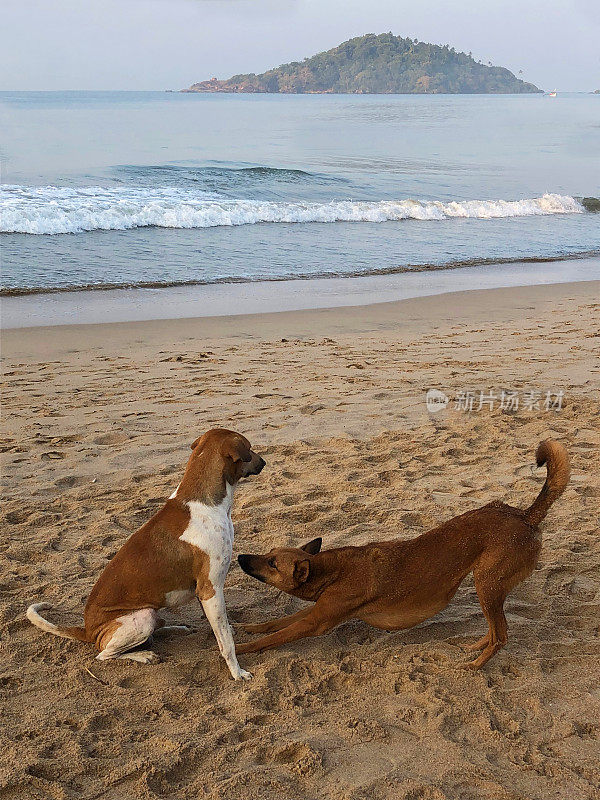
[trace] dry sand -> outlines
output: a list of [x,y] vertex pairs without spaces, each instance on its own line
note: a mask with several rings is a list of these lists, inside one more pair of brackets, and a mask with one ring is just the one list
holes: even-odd
[[[4,483],[9,496],[2,513],[0,798],[75,800],[145,798],[283,800],[586,800],[600,797],[600,549],[599,282],[462,293],[361,308],[242,317],[8,331],[4,337]],[[447,610],[412,631],[387,633],[350,621],[327,636],[241,659],[255,676],[249,684],[232,682],[197,603],[175,615],[195,627],[195,633],[156,639],[159,665],[95,661],[91,646],[52,637],[33,628],[23,615],[29,601],[45,599],[56,605],[53,620],[77,620],[96,576],[126,538],[157,509],[177,483],[194,437],[214,425],[227,425],[247,434],[269,463],[262,475],[240,487],[235,504],[236,554],[323,536],[325,547],[417,535],[439,521],[499,497],[518,505],[529,504],[542,483],[529,469],[538,440],[550,435],[562,440],[572,456],[573,480],[542,526],[544,541],[539,568],[508,598],[509,644],[481,673],[461,671],[465,645],[486,630],[470,577]],[[427,414],[423,397],[429,387],[444,389],[453,400],[463,390],[564,390],[562,411],[457,411]],[[245,576],[232,566],[225,591],[233,624],[289,613],[300,604]]]

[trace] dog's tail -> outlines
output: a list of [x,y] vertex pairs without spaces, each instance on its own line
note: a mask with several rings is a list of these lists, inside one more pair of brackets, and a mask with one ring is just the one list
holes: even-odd
[[73,639],[81,641],[89,641],[84,627],[60,627],[48,621],[39,614],[40,610],[48,609],[52,606],[47,603],[37,603],[29,606],[26,613],[27,617],[32,624],[44,631],[65,638]]
[[525,520],[533,526],[537,526],[544,518],[551,506],[564,491],[568,483],[570,475],[569,457],[565,447],[553,440],[544,440],[539,445],[536,452],[537,467],[547,464],[547,476],[544,484],[538,496],[529,508],[524,511]]

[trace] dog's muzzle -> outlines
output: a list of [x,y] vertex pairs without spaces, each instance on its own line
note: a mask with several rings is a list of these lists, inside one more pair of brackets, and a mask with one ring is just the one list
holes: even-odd
[[247,554],[240,554],[237,559],[240,566],[244,572],[250,574],[250,567],[249,563],[251,556]]
[[254,578],[260,581],[265,582],[263,577],[260,575],[255,573],[252,568],[251,563],[253,556],[249,554],[240,554],[237,559],[239,565],[244,572]]

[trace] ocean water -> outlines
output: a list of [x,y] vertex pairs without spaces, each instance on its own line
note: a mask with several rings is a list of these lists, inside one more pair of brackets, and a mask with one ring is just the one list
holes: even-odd
[[4,293],[65,289],[177,285],[362,275],[485,264],[537,261],[571,258],[600,254],[600,216],[586,198],[600,197],[600,96],[580,94],[557,96],[360,96],[200,95],[159,92],[42,92],[0,94],[0,247]]

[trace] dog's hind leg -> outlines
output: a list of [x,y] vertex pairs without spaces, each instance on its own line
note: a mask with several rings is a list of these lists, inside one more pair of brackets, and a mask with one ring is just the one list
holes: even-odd
[[505,599],[511,590],[531,574],[535,566],[541,543],[533,539],[518,549],[506,552],[499,558],[487,560],[486,565],[478,565],[473,572],[476,591],[489,626],[489,633],[468,649],[483,651],[479,657],[464,666],[473,669],[479,669],[496,653],[505,646],[508,636],[508,629],[503,607]]
[[134,650],[149,639],[154,631],[157,624],[157,615],[155,609],[147,608],[134,611],[115,619],[113,629],[107,632],[110,638],[105,635],[102,642],[103,646],[97,657],[100,661],[115,659],[128,659],[144,663],[149,663],[158,659],[157,655],[149,650]]
[[489,625],[489,634],[477,643],[483,651],[479,657],[465,666],[475,670],[481,668],[497,652],[504,647],[507,641],[507,624],[503,608],[506,593],[503,588],[494,585],[490,586],[482,580],[475,578],[475,585],[481,606]]
[[482,650],[488,646],[490,642],[489,633],[487,633],[481,638],[476,642],[466,647],[466,651],[478,651]]
[[268,621],[263,623],[242,625],[243,630],[250,633],[270,633],[279,631],[293,623],[303,619],[312,611],[312,605],[288,616]]

